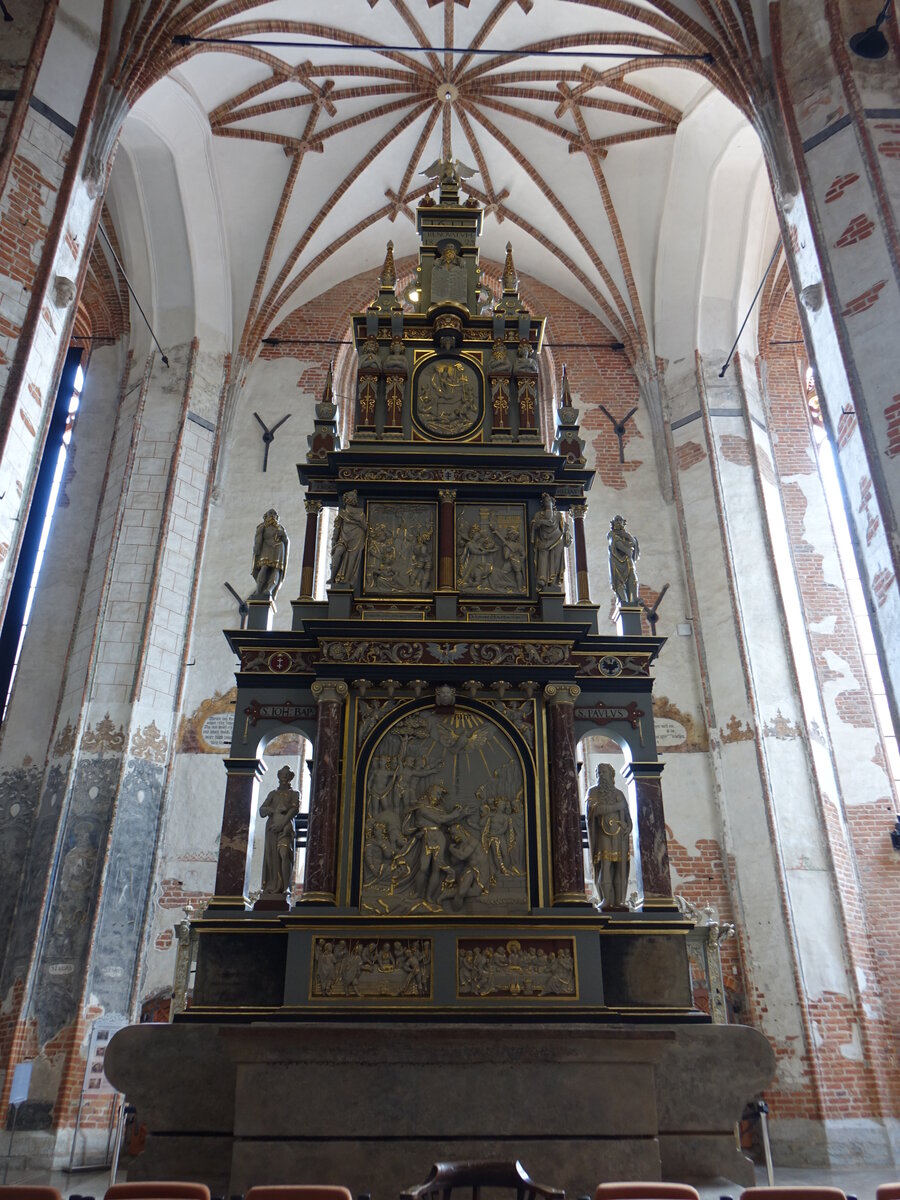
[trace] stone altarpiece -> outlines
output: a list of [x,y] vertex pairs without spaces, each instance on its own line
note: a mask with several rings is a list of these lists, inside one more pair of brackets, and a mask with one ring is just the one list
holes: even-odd
[[[287,1058],[305,1071],[335,1021],[352,1024],[359,1063],[382,1063],[384,1031],[407,1045],[418,1065],[402,1087],[423,1111],[414,1135],[433,1134],[434,1157],[466,1157],[475,1147],[460,1130],[493,1135],[494,1147],[515,1158],[505,1115],[512,1098],[491,1102],[491,1080],[461,1082],[432,1123],[424,1097],[447,1066],[448,1036],[465,1062],[496,1052],[501,1071],[534,1053],[533,1033],[517,1023],[538,1020],[547,1059],[567,1059],[578,1035],[587,1037],[579,1069],[540,1084],[569,1125],[556,1131],[562,1183],[585,1191],[604,1161],[621,1171],[625,1161],[596,1140],[611,1129],[631,1148],[630,1169],[658,1176],[665,1131],[653,1088],[672,1066],[673,1028],[714,1035],[691,1003],[686,921],[673,903],[652,711],[652,667],[664,640],[643,634],[639,607],[622,607],[616,632],[598,632],[598,608],[589,598],[583,519],[591,477],[567,387],[557,410],[554,448],[547,451],[539,436],[537,366],[545,327],[521,305],[511,250],[507,253],[501,298],[482,315],[477,246],[483,211],[460,198],[452,172],[417,211],[421,248],[415,312],[400,305],[390,245],[377,297],[352,323],[359,364],[350,444],[341,445],[330,375],[299,474],[307,518],[291,632],[272,630],[273,602],[252,604],[248,629],[225,633],[239,661],[235,725],[227,776],[215,895],[196,927],[197,958],[192,1007],[177,1018],[181,1026],[265,1024],[289,1021],[292,1039],[249,1050],[251,1033],[224,1037],[231,1066]],[[576,744],[590,732],[603,732],[623,745],[636,801],[639,898],[634,909],[597,910],[586,891]],[[260,882],[249,875],[265,743],[291,724],[315,747],[305,869],[301,893],[249,898]],[[610,1096],[637,1062],[646,1112],[626,1129],[595,1095],[585,1094],[584,1130],[573,1132],[571,1101],[584,1069]],[[707,1147],[726,1112],[714,1173],[740,1172],[728,1126],[740,1109],[741,1064],[731,1062],[732,1094],[696,1123]],[[314,1170],[318,1161],[309,1146],[240,1168],[236,1112],[229,1189],[280,1177],[275,1161]],[[326,506],[338,510],[327,599],[312,598],[318,523]],[[331,1073],[327,1087],[369,1088],[348,1061]],[[363,1124],[372,1138],[383,1138],[374,1092]],[[557,1159],[530,1152],[529,1167],[552,1177]],[[407,1184],[385,1148],[382,1178]],[[589,1145],[596,1164],[581,1180],[577,1168]],[[567,602],[563,582],[571,568],[577,601]],[[305,1113],[306,1130],[320,1128],[320,1114]],[[565,1049],[552,1030],[566,1020]],[[559,1124],[543,1110],[541,1133]],[[508,1023],[484,1032],[479,1020]]]

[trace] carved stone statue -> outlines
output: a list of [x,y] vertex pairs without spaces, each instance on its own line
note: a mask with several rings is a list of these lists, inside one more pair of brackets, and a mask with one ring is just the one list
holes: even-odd
[[259,815],[267,818],[262,876],[262,890],[264,894],[283,894],[289,889],[292,879],[294,860],[294,840],[293,819],[299,812],[300,793],[290,786],[295,774],[286,764],[278,772],[279,787],[268,794],[259,811]]
[[467,271],[454,245],[447,245],[432,269],[431,298],[433,303],[443,300],[453,300],[465,304],[467,297]]
[[623,792],[615,786],[615,769],[609,763],[602,763],[597,766],[596,785],[589,790],[587,798],[587,822],[589,842],[595,882],[604,908],[627,909],[627,887],[631,844],[632,822],[626,798]]
[[639,603],[639,592],[635,564],[640,554],[638,540],[625,530],[626,520],[618,514],[612,521],[608,536],[610,585],[620,603],[630,605]]
[[332,539],[332,556],[330,585],[345,584],[355,589],[359,577],[360,567],[368,529],[368,523],[365,515],[359,504],[357,491],[353,490],[345,494],[336,519]]
[[538,590],[549,588],[554,589],[562,587],[565,575],[565,551],[572,541],[571,531],[565,515],[557,510],[553,498],[545,492],[541,498],[541,508],[531,521],[531,537]]
[[284,578],[287,564],[289,548],[289,539],[283,527],[279,522],[277,512],[273,507],[265,513],[263,520],[257,527],[254,541],[251,573],[256,581],[256,589],[248,599],[254,600],[274,600]]

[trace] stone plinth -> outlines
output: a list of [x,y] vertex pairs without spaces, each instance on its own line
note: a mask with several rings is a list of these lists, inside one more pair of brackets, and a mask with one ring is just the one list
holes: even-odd
[[253,1184],[301,1182],[339,1183],[385,1200],[424,1178],[432,1161],[477,1157],[520,1158],[535,1177],[565,1188],[571,1196],[586,1194],[603,1178],[655,1179],[665,1174],[753,1179],[747,1160],[736,1150],[732,1131],[746,1101],[762,1091],[774,1073],[774,1054],[763,1036],[746,1026],[593,1026],[582,1023],[481,1025],[452,1023],[408,1024],[393,1022],[346,1025],[321,1022],[239,1025],[132,1026],[114,1037],[105,1061],[108,1076],[136,1107],[150,1130],[146,1149],[130,1169],[130,1179],[196,1178],[227,1194],[243,1192]]

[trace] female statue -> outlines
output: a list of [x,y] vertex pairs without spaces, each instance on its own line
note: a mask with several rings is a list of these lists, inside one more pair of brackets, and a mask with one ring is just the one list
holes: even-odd
[[357,491],[353,490],[346,493],[341,504],[335,523],[332,541],[332,567],[330,585],[341,584],[349,585],[351,589],[356,586],[368,529],[368,524],[365,514],[359,504]]

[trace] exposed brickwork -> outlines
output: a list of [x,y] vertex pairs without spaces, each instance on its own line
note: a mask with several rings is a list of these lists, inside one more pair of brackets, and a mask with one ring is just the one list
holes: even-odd
[[874,231],[875,226],[871,219],[864,214],[859,214],[850,221],[835,242],[835,247],[842,248],[854,245],[870,237]]
[[900,453],[900,395],[895,395],[890,403],[885,409],[885,416],[887,420],[887,445],[884,452],[890,458]]
[[879,606],[883,606],[889,594],[895,578],[894,573],[887,568],[884,568],[876,574],[872,582],[872,588]]
[[740,466],[751,466],[750,446],[746,438],[742,436],[730,434],[724,434],[719,439],[720,450],[723,456],[730,463]]
[[706,450],[699,442],[689,441],[679,445],[676,449],[676,460],[679,471],[687,471],[693,466],[707,458]]
[[868,310],[878,301],[880,294],[888,280],[884,279],[879,281],[849,301],[844,308],[841,315],[845,317],[857,315]]
[[181,909],[190,904],[195,908],[205,903],[210,897],[211,893],[185,890],[182,881],[172,878],[164,878],[160,884],[157,904],[164,909]]
[[825,194],[825,203],[827,204],[839,199],[854,184],[860,179],[858,173],[849,173],[836,177],[829,186]]
[[[890,783],[885,775],[883,794],[854,795],[841,817],[832,798],[822,794],[822,819],[839,892],[849,955],[858,979],[866,979],[865,990],[858,999],[830,994],[809,1003],[809,1016],[817,1042],[814,1061],[804,1061],[816,1088],[778,1091],[773,1106],[781,1116],[817,1116],[819,1108],[830,1118],[878,1115],[884,1108],[886,1096],[897,1096],[896,1048],[889,1022],[882,1014],[900,1012],[900,968],[885,946],[900,938],[894,875],[885,847],[884,820],[891,808]],[[807,511],[812,500],[824,506],[824,494],[800,485],[798,478],[817,471],[806,384],[806,359],[802,344],[765,346],[765,383],[776,471],[780,481],[783,508],[814,666],[826,700],[825,715],[834,740],[842,727],[868,734],[866,744],[880,744],[864,666],[846,592],[825,569],[824,546],[809,544],[807,530],[811,516],[814,529],[822,526],[821,519]],[[796,342],[801,335],[794,297],[789,291],[773,311],[765,314],[773,341]],[[858,508],[876,522],[870,478],[861,479]],[[837,437],[845,445],[856,431],[856,416],[848,413],[841,417]],[[853,781],[858,763],[837,759],[838,778]],[[832,745],[860,745],[855,734]],[[796,1054],[796,1048],[776,1046],[776,1054]],[[834,681],[843,681],[835,693]]]

